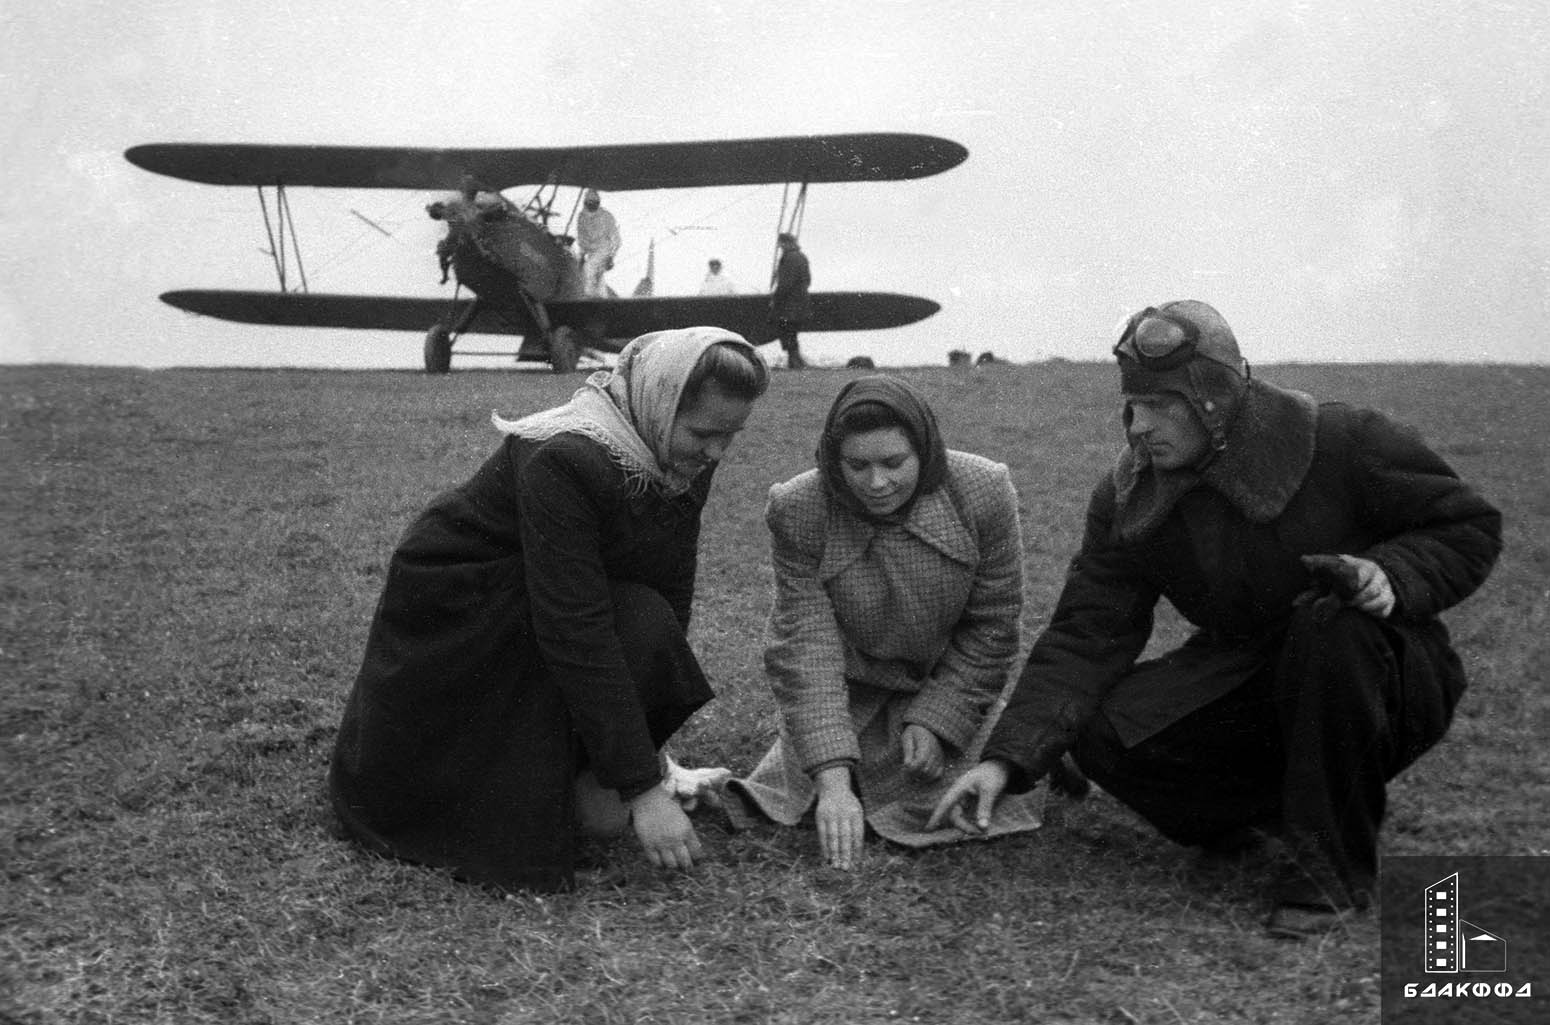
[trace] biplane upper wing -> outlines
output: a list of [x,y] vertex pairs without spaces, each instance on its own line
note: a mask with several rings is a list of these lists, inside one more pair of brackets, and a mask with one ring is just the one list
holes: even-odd
[[747,185],[790,182],[847,182],[915,179],[943,172],[965,161],[968,151],[960,144],[940,137],[905,133],[858,133],[732,140],[512,149],[446,149],[346,146],[176,143],[139,145],[126,150],[126,158],[143,169],[168,176],[216,185],[431,189],[456,189],[463,174],[472,174],[490,189],[549,184],[596,188],[607,191]]
[[[414,331],[419,333],[448,314],[449,303],[446,299],[222,290],[185,290],[163,293],[162,301],[190,312],[238,322],[290,326]],[[555,301],[544,304],[553,325],[581,328],[601,337],[625,340],[651,331],[705,324],[724,327],[761,342],[770,338],[768,295],[644,297]],[[820,292],[810,295],[814,316],[802,326],[804,332],[855,331],[899,327],[927,318],[939,310],[939,304],[921,297],[882,292]],[[467,330],[480,334],[526,334],[533,325],[502,316],[486,306]]]

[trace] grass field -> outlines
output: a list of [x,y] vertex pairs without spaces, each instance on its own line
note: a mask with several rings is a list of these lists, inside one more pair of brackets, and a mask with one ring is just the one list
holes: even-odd
[[[1212,866],[1159,838],[1109,798],[1051,803],[1050,823],[1037,834],[916,854],[878,845],[852,874],[821,867],[809,832],[767,830],[733,834],[703,817],[708,862],[688,876],[663,876],[636,862],[629,842],[592,849],[576,894],[499,899],[430,870],[378,860],[331,836],[322,789],[328,754],[389,554],[401,530],[433,493],[464,478],[495,444],[489,410],[515,414],[558,403],[580,379],[478,370],[432,379],[417,373],[0,367],[0,854],[5,864],[0,930],[0,1023],[238,1022],[733,1023],[1013,1022],[1070,1023],[1308,1023],[1377,1021],[1378,933],[1371,917],[1319,944],[1280,944],[1261,935],[1265,906],[1255,865]],[[1394,785],[1384,853],[1550,854],[1550,583],[1550,367],[1286,366],[1260,372],[1278,383],[1380,408],[1408,421],[1506,513],[1507,550],[1491,582],[1448,617],[1473,681],[1448,740]],[[761,512],[767,485],[808,467],[820,418],[848,372],[781,373],[719,475],[705,521],[693,640],[720,695],[674,744],[684,762],[748,769],[773,735],[774,711],[758,666],[771,577]],[[950,444],[1008,462],[1020,491],[1027,550],[1026,646],[1052,607],[1090,485],[1119,443],[1114,374],[1107,365],[1056,364],[900,371],[933,399]]]

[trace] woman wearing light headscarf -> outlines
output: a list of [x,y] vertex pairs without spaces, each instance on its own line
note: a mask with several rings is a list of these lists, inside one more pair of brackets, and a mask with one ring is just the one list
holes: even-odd
[[457,877],[506,889],[556,890],[572,886],[575,851],[581,830],[623,830],[626,812],[649,860],[660,867],[688,868],[700,854],[697,837],[679,801],[664,784],[662,744],[713,695],[686,639],[693,595],[700,517],[716,464],[767,386],[768,371],[754,348],[738,335],[713,327],[645,334],[625,347],[614,370],[597,372],[565,405],[514,421],[492,418],[506,439],[467,483],[442,495],[412,524],[392,557],[360,671],[346,707],[329,777],[333,804],[347,833],[374,852],[451,869]]
[[[782,718],[778,740],[749,778],[730,783],[734,821],[755,810],[785,825],[795,825],[813,808],[821,853],[830,864],[847,869],[859,857],[867,824],[886,839],[915,847],[964,838],[958,829],[924,829],[936,797],[959,772],[971,765],[1016,658],[1022,594],[1022,551],[1015,492],[1006,466],[973,454],[946,450],[930,406],[911,385],[886,375],[869,375],[846,384],[829,412],[817,449],[817,467],[771,489],[767,510],[776,587],[764,661]],[[1027,795],[1019,805],[1003,805],[989,836],[1038,827],[1041,805]]]

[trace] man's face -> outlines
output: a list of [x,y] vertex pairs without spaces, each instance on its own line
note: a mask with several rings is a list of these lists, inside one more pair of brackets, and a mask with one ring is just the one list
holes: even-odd
[[594,191],[588,191],[584,196],[583,203],[584,207],[589,210],[596,210],[600,205],[600,195]]
[[1163,470],[1183,469],[1195,465],[1207,454],[1210,444],[1209,433],[1184,397],[1171,391],[1141,394],[1126,394],[1125,399],[1131,418],[1126,432],[1133,444],[1146,449],[1154,467]]

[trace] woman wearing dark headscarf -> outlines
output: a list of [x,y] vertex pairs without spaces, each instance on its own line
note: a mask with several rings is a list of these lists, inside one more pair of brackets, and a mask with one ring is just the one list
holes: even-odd
[[458,877],[507,889],[554,890],[570,886],[580,830],[623,828],[627,816],[651,863],[687,869],[699,854],[698,840],[674,793],[664,787],[661,746],[712,694],[686,639],[693,595],[700,517],[715,466],[767,385],[767,367],[742,337],[713,327],[643,335],[625,347],[614,370],[597,372],[565,405],[515,421],[493,420],[506,439],[469,482],[437,498],[408,530],[392,558],[360,671],[345,710],[330,773],[331,799],[347,833],[375,852],[451,869]]
[[[795,826],[812,807],[824,859],[846,869],[859,857],[866,824],[890,840],[918,847],[964,837],[954,828],[926,832],[923,825],[936,796],[971,758],[1016,658],[1022,591],[1022,553],[1016,497],[1007,467],[979,456],[945,449],[932,409],[912,386],[886,375],[871,375],[847,383],[829,412],[817,450],[817,467],[771,489],[767,511],[776,583],[764,662],[782,715],[780,737],[749,778],[731,783],[733,818],[753,807],[777,822]],[[998,816],[992,834],[1037,827],[1039,807],[1032,797]]]

